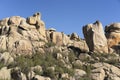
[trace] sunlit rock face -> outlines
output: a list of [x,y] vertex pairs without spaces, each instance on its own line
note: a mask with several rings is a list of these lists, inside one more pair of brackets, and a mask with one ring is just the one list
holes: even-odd
[[102,26],[101,22],[97,21],[96,22],[92,24],[88,24],[83,27],[83,31],[85,39],[90,51],[94,52],[107,53],[108,53],[107,39],[106,38],[104,34],[103,26]]
[[0,20],[0,50],[3,51],[7,51],[11,53],[22,54],[30,54],[30,55],[40,48],[42,46],[38,44],[41,44],[41,42],[47,42],[46,37],[46,30],[44,22],[41,20],[41,16],[40,13],[36,13],[34,14],[32,15],[34,16],[31,16],[26,19],[22,17],[18,16],[13,16],[9,18],[6,18],[2,20]]
[[120,44],[119,46],[120,42],[120,23],[113,23],[111,24],[106,26],[105,29],[105,33],[108,40],[108,44],[110,53],[116,52],[119,53],[120,51],[119,52]]

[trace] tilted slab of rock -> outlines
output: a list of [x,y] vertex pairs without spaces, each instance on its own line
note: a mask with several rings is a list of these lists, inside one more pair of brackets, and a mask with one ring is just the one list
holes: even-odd
[[99,21],[94,22],[96,23],[90,24],[89,24],[83,27],[83,31],[85,39],[90,51],[94,52],[107,53],[108,53],[107,39],[106,38],[104,34],[104,31],[102,25]]
[[120,39],[120,23],[113,23],[111,24],[106,26],[105,29],[105,33],[108,40],[108,46],[111,54],[113,52],[118,52],[119,54],[120,50],[119,52],[120,45],[119,47]]

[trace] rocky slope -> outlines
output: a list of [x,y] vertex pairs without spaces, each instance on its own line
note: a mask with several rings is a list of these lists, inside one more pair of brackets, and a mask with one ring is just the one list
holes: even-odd
[[83,26],[83,32],[85,39],[85,40],[80,38],[76,33],[73,33],[69,35],[67,35],[62,32],[57,32],[54,28],[46,29],[45,24],[41,19],[41,15],[40,13],[36,13],[31,16],[25,19],[25,18],[18,16],[14,16],[0,20],[0,79],[5,80],[120,80],[120,63],[119,65],[120,59],[119,45],[120,39],[119,41],[120,36],[119,31],[120,33],[120,23],[113,23],[105,27],[105,32],[104,32],[102,24],[99,20],[94,23]]

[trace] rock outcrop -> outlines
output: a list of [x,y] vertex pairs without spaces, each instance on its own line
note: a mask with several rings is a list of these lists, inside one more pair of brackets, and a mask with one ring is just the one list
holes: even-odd
[[4,19],[0,21],[0,51],[7,51],[11,53],[22,54],[28,55],[28,54],[30,55],[38,50],[41,46],[42,45],[38,45],[42,42],[45,44],[46,41],[47,43],[46,34],[46,30],[44,22],[41,20],[41,16],[40,13],[35,13],[33,16],[29,17],[26,19],[19,16],[13,16],[9,18]]
[[[81,39],[76,32],[69,35],[67,35],[62,32],[57,32],[55,28],[46,29],[45,24],[41,19],[41,15],[40,13],[36,13],[29,17],[28,18],[24,18],[19,16],[14,16],[0,20],[0,79],[5,80],[59,80],[120,80],[120,53],[120,23],[114,23],[109,25],[105,27],[105,35],[103,30],[102,23],[98,21],[94,22],[96,23],[86,25],[83,27],[83,31],[85,39]],[[112,54],[104,54],[106,53],[114,53]]]
[[89,24],[83,27],[83,31],[85,39],[90,51],[94,52],[107,53],[108,53],[107,39],[106,38],[104,34],[103,26],[102,26],[101,22],[97,21],[95,23],[91,24]]
[[113,23],[111,24],[106,26],[105,29],[105,33],[108,41],[109,51],[111,53],[115,52],[120,53],[120,49],[119,51],[120,45],[119,46],[120,42],[120,23]]
[[36,13],[26,19],[22,17],[18,16],[13,16],[9,18],[6,18],[2,20],[0,20],[0,51],[9,51],[7,52],[19,55],[23,54],[26,55],[33,55],[31,54],[41,51],[39,52],[44,53],[44,50],[42,49],[45,45],[47,43],[52,43],[56,45],[57,46],[72,46],[80,48],[81,51],[84,52],[88,52],[89,50],[85,42],[79,38],[79,37],[76,33],[72,33],[70,37],[62,32],[56,32],[56,29],[51,28],[51,29],[46,30],[45,24],[41,19],[41,15],[40,13]]
[[[119,74],[120,69],[112,65],[105,63],[97,63],[93,64],[93,67],[97,69],[92,70],[92,75],[91,73],[92,80],[119,80],[120,79],[119,75],[120,77],[120,72]],[[105,75],[106,75],[106,76],[105,77]]]

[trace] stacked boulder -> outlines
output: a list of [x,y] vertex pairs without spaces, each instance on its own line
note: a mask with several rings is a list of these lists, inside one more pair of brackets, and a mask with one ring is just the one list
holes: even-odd
[[62,32],[55,32],[57,31],[53,28],[51,28],[46,31],[47,37],[47,39],[48,41],[53,43],[57,45],[58,46],[66,45],[70,43],[70,39],[67,35]]
[[6,51],[10,53],[14,54],[14,53],[18,55],[24,54],[25,55],[30,55],[37,52],[44,52],[43,48],[45,47],[46,43],[53,43],[57,46],[71,46],[79,48],[82,52],[88,52],[89,50],[85,41],[80,39],[78,35],[75,33],[73,33],[69,36],[65,34],[62,32],[56,32],[56,29],[52,28],[51,28],[47,30],[45,26],[45,24],[41,19],[41,15],[40,13],[36,13],[31,16],[25,19],[25,18],[18,16],[13,16],[9,18],[6,18],[2,20],[0,20],[0,52],[4,52]]
[[47,42],[46,37],[45,29],[45,25],[43,21],[40,18],[40,13],[35,13],[33,16],[29,17],[26,19],[19,16],[15,16],[8,18],[6,18],[2,20],[0,20],[0,51],[7,51],[11,53],[24,54],[30,54],[30,55],[34,52],[39,49],[39,47],[46,42]]

